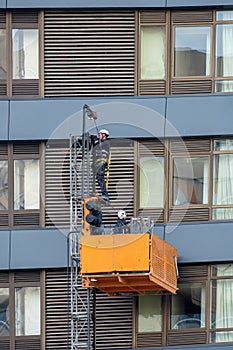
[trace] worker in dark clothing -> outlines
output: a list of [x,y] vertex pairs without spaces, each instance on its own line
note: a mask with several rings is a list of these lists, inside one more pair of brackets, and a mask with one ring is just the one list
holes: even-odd
[[109,201],[109,197],[108,192],[106,186],[105,174],[107,170],[109,162],[110,154],[110,143],[108,139],[109,135],[109,131],[106,129],[101,129],[99,132],[99,137],[95,136],[97,135],[92,135],[91,138],[93,149],[93,161],[94,169],[93,169],[95,177],[100,187],[101,193],[102,191],[102,196],[101,196],[105,201]]

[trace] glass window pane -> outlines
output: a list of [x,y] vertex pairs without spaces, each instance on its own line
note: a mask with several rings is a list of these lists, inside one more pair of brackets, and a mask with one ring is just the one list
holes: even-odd
[[15,289],[15,328],[16,336],[31,335],[40,335],[40,325],[41,321],[40,308],[40,287],[21,287]]
[[210,341],[211,343],[228,342],[233,342],[233,331],[226,331],[222,332],[211,332],[210,335]]
[[166,41],[165,26],[142,26],[141,29],[141,79],[161,79],[165,78],[165,63],[166,59],[165,55]]
[[232,46],[233,38],[233,24],[222,24],[216,26],[216,51],[215,56],[216,54],[215,62],[216,66],[215,67],[215,73],[217,77],[222,77],[233,76],[233,44]]
[[139,306],[138,307],[138,332],[161,332],[162,328],[162,297],[158,295],[151,296],[147,295],[149,296],[140,296],[138,299]]
[[212,220],[232,220],[233,218],[233,208],[213,208],[212,211]]
[[214,156],[213,171],[213,204],[216,205],[233,204],[233,154],[219,154]]
[[207,157],[200,157],[198,158],[175,158],[173,161],[173,205],[198,204],[208,204],[208,173],[209,169]]
[[6,30],[4,29],[0,29],[0,79],[1,79],[5,80],[7,77],[6,58]]
[[15,160],[14,163],[14,210],[33,209],[39,209],[40,199],[39,173],[39,159],[34,159],[32,160]]
[[233,328],[233,279],[220,279],[211,281],[211,313],[210,311],[211,328]]
[[214,140],[214,151],[233,151],[233,139],[224,139],[222,140]]
[[216,19],[217,21],[224,20],[233,20],[233,11],[216,11]]
[[140,160],[140,208],[160,207],[164,206],[164,157],[142,157]]
[[216,276],[233,276],[233,264],[216,264],[211,266],[211,276],[215,277]]
[[176,295],[172,295],[171,316],[171,329],[201,328],[205,326],[205,310],[206,290],[205,283],[197,282],[195,283],[180,283],[178,286],[179,289]]
[[210,27],[197,27],[199,26],[192,27],[176,27],[175,30],[174,46],[175,44],[174,60],[175,69],[174,76],[206,76],[210,75]]
[[233,80],[223,80],[221,81],[216,81],[215,84],[215,92],[232,92],[233,90]]
[[13,48],[12,46],[13,56],[13,79],[39,79],[38,56],[38,29],[13,29],[12,32],[12,42]]
[[6,161],[0,161],[0,210],[7,210],[8,208],[8,162]]
[[10,331],[9,314],[9,289],[7,288],[0,288],[0,336],[9,336]]

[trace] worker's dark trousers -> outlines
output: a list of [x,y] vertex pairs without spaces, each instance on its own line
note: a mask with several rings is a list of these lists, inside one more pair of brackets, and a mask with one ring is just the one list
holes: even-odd
[[106,163],[103,164],[99,166],[97,164],[96,169],[96,179],[100,187],[100,189],[102,193],[102,195],[108,195],[108,193],[106,187],[105,175],[106,167]]

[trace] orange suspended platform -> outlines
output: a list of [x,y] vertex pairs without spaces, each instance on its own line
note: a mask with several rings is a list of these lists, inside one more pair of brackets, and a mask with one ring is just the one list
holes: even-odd
[[156,234],[145,233],[143,234],[129,234],[95,235],[82,236],[80,240],[80,249],[81,275],[83,282],[83,287],[90,288],[97,288],[111,295],[122,293],[138,293],[143,294],[147,291],[153,291],[162,292],[167,291],[175,294],[177,290],[177,262],[178,256],[176,248],[167,242],[159,238]]

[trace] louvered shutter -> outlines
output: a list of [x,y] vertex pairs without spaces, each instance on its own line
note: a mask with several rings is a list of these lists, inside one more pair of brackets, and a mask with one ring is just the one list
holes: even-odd
[[[140,158],[145,157],[164,157],[165,155],[165,148],[164,143],[158,140],[151,140],[149,141],[144,141],[139,143],[139,156]],[[138,216],[146,217],[150,217],[152,219],[157,223],[161,223],[164,222],[164,208],[138,208],[137,213],[138,211]],[[154,183],[154,186],[161,186],[161,184]],[[139,183],[138,186],[139,188]],[[139,191],[140,193],[140,188]]]
[[[182,77],[171,77],[171,95],[184,94],[209,94],[213,92],[213,80],[209,77],[202,77],[204,76],[196,78],[194,77],[191,78],[187,77],[186,78]],[[206,25],[210,26],[213,22],[213,11],[208,10],[204,11],[199,11],[191,10],[189,11],[172,11],[171,16],[172,24],[175,25],[185,25],[183,24],[202,26]]]
[[44,89],[45,97],[56,96],[95,96],[134,95],[135,53],[135,13],[132,11],[115,11],[111,12],[103,11],[82,11],[78,12],[68,11],[48,11],[46,10],[44,14]]
[[[103,223],[112,225],[116,223],[117,219],[117,214],[118,210],[126,210],[127,216],[128,219],[134,216],[134,142],[129,140],[120,140],[116,141],[113,141],[111,145],[111,157],[109,177],[109,185],[108,189],[110,200],[110,207],[103,207]],[[99,191],[99,188],[97,184],[97,191]]]
[[96,350],[121,349],[132,349],[133,345],[133,297],[123,297],[119,296],[115,297],[111,297],[103,293],[98,292],[96,298]]
[[[170,152],[172,156],[178,156],[193,157],[197,157],[200,155],[204,155],[209,156],[211,149],[211,144],[210,139],[195,139],[189,138],[191,139],[174,139],[170,141]],[[173,223],[174,222],[183,222],[208,221],[210,214],[210,207],[207,205],[204,206],[200,204],[194,205],[192,203],[192,207],[188,207],[184,208],[173,206],[169,208],[169,222]]]
[[[36,97],[40,95],[40,88],[39,83],[40,83],[39,79],[12,79],[12,96],[15,97],[26,97],[24,96]],[[34,11],[13,11],[12,14],[12,29],[38,29],[39,25],[39,16],[38,12]]]
[[52,141],[47,144],[45,154],[45,212],[46,210],[45,219],[45,224],[48,228],[50,226],[65,227],[69,227],[70,221],[69,195],[70,189],[70,164],[69,145],[68,141],[62,141],[52,142]]
[[[166,77],[163,79],[140,79],[139,77],[138,88],[138,94],[141,95],[162,95],[166,94]],[[156,11],[140,11],[139,16],[140,26],[146,25],[147,26],[166,26],[166,11],[162,11],[158,10]],[[167,56],[165,53],[164,57],[165,61]],[[153,47],[153,42],[151,44]],[[166,60],[164,63],[166,64]]]
[[68,329],[68,320],[69,320],[67,312],[69,312],[68,297],[68,291],[67,270],[56,270],[47,270],[45,280],[46,278],[45,285],[45,350],[66,350],[71,347],[69,343],[70,335]]

